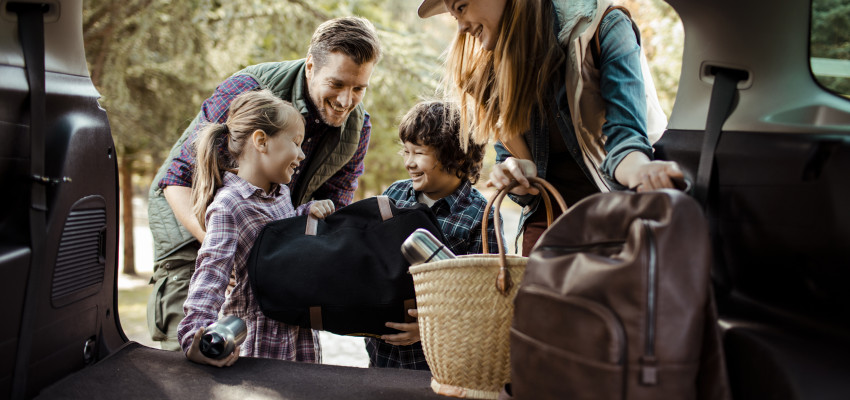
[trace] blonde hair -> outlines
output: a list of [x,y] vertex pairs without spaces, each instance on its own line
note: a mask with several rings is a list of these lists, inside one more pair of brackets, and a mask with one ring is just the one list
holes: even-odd
[[492,138],[503,142],[508,139],[522,134],[529,129],[533,110],[543,104],[550,89],[549,84],[556,70],[562,67],[565,57],[557,39],[553,24],[554,10],[551,0],[507,0],[500,25],[498,39],[493,52],[481,48],[480,42],[468,33],[459,32],[447,53],[446,72],[442,85],[444,90],[458,102],[461,121],[461,144],[465,145],[470,135],[476,143],[485,143]]
[[[254,131],[261,130],[272,137],[298,123],[304,124],[304,118],[290,103],[279,98],[268,90],[245,92],[234,98],[229,107],[227,121],[222,124],[208,124],[199,133],[194,143],[196,158],[192,184],[192,196],[193,212],[203,229],[205,229],[205,216],[207,208],[214,198],[215,192],[222,184],[222,170],[230,170],[238,167],[238,160],[242,155]],[[222,154],[220,148],[225,148],[228,154]]]

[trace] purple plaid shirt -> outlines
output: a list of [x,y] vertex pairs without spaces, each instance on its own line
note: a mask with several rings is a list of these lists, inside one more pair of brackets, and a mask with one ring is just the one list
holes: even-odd
[[[201,119],[196,129],[182,145],[179,156],[173,160],[165,176],[158,184],[161,189],[171,185],[191,187],[194,162],[193,142],[199,130],[207,123],[224,123],[227,119],[229,105],[235,97],[244,92],[260,89],[259,83],[251,77],[243,75],[237,75],[229,78],[218,86],[212,96],[203,102],[201,112]],[[313,194],[315,199],[331,199],[338,209],[351,203],[358,185],[358,178],[364,173],[364,161],[371,133],[370,115],[366,113],[358,147],[352,159],[318,189]],[[318,137],[329,127],[322,123],[316,123],[315,109],[311,106],[306,118],[307,122],[302,148],[308,161],[318,141]],[[298,169],[288,185],[291,189],[298,181],[302,169]]]
[[[291,202],[289,189],[283,185],[275,187],[270,194],[227,171],[223,179],[223,187],[218,190],[206,213],[207,234],[198,253],[195,272],[191,278],[187,300],[184,304],[185,318],[179,323],[178,338],[184,353],[190,348],[194,335],[199,328],[208,326],[217,320],[219,315],[234,315],[243,319],[247,326],[247,336],[241,347],[240,356],[270,358],[318,363],[322,359],[318,334],[309,329],[291,326],[269,319],[261,312],[248,282],[246,263],[251,248],[262,227],[271,221],[306,214],[312,201],[295,209]],[[232,271],[237,283],[228,297],[224,296]]]

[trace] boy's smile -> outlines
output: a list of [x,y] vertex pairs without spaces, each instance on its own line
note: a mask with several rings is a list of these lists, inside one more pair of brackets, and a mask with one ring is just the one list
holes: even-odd
[[414,144],[410,142],[405,142],[402,152],[404,160],[405,167],[411,179],[414,190],[425,194],[430,198],[434,200],[440,199],[449,195],[455,191],[459,185],[461,181],[455,174],[445,171],[443,167],[436,158],[435,150],[429,146],[423,146]]

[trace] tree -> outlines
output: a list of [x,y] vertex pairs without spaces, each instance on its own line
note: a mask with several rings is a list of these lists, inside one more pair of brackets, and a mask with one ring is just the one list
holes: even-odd
[[123,266],[125,274],[135,274],[133,238],[132,180],[141,157],[150,151],[164,148],[168,145],[162,132],[176,132],[189,114],[186,105],[193,103],[204,82],[199,77],[206,76],[208,68],[201,57],[204,51],[198,26],[184,22],[193,20],[194,7],[187,7],[183,1],[178,5],[162,0],[132,0],[120,2],[101,0],[84,2],[84,37],[92,81],[102,94],[101,103],[108,113],[119,160],[119,178],[123,192],[121,203],[124,241]]
[[[813,11],[812,15],[811,42],[811,57],[835,60],[843,60],[850,63],[850,5],[844,0],[815,0],[812,4]],[[850,80],[847,76],[848,70],[844,69],[844,76],[834,76],[816,75],[817,81],[827,88],[837,93],[850,97]]]
[[123,266],[125,273],[134,273],[133,222],[132,194],[134,178],[138,173],[143,176],[141,186],[146,186],[170,147],[195,115],[201,103],[213,90],[216,84],[245,66],[261,62],[304,58],[313,31],[323,21],[339,15],[361,15],[375,21],[384,44],[385,55],[373,77],[371,93],[365,103],[374,120],[372,140],[366,162],[369,175],[363,177],[359,195],[376,193],[404,171],[396,155],[396,120],[421,92],[433,92],[439,47],[423,48],[420,41],[431,41],[427,34],[412,35],[403,22],[416,18],[410,5],[399,1],[388,7],[377,1],[353,1],[347,2],[290,0],[285,2],[196,0],[173,2],[166,0],[131,0],[120,2],[105,0],[92,0],[84,3],[84,34],[88,61],[93,83],[102,94],[101,103],[108,113],[119,158],[119,178],[123,192],[121,203],[124,241]]

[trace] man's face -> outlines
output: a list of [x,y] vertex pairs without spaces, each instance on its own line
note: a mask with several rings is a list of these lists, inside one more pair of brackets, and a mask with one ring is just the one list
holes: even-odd
[[312,55],[308,55],[306,62],[306,75],[308,92],[312,101],[317,108],[323,122],[331,126],[338,127],[347,119],[350,112],[360,103],[366,92],[375,62],[369,62],[359,65],[346,55],[336,52],[328,53],[325,64],[320,67],[315,64]]

